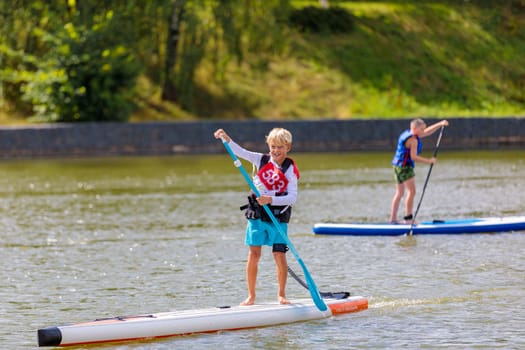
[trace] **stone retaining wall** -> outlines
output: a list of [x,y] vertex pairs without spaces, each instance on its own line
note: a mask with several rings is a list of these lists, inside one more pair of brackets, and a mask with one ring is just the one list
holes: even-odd
[[[0,157],[6,159],[32,158],[83,157],[94,156],[200,154],[225,152],[221,143],[213,138],[213,131],[223,127],[237,142],[250,149],[265,151],[261,147],[269,130],[274,127],[283,127],[290,130],[294,137],[293,148],[295,152],[379,151],[390,151],[394,149],[398,135],[409,126],[410,119],[398,119],[396,120],[321,120],[299,121],[235,121],[148,123],[93,123],[51,124],[17,127],[0,127]],[[525,118],[450,118],[450,125],[445,131],[441,144],[442,149],[467,150],[525,149]],[[429,125],[438,120],[434,119],[424,119]]]

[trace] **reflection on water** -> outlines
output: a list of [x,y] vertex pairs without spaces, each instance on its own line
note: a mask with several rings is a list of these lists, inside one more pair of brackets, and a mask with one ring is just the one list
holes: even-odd
[[[0,222],[2,226],[0,308],[0,341],[4,348],[29,349],[36,348],[36,328],[103,317],[236,304],[245,298],[244,266],[247,250],[243,244],[244,220],[239,209],[249,189],[227,155],[210,156],[31,161],[5,161],[0,164]],[[412,245],[401,245],[402,237],[321,237],[312,235],[311,227],[317,222],[386,222],[394,186],[389,153],[363,153],[359,154],[293,154],[301,170],[300,192],[290,229],[291,239],[322,291],[347,291],[369,297],[370,307],[368,311],[327,320],[251,330],[101,347],[110,349],[235,348],[293,349],[404,348],[483,347],[519,348],[524,346],[525,312],[522,307],[525,291],[525,234],[521,233],[415,237]],[[418,217],[422,220],[462,218],[476,216],[525,215],[522,190],[525,186],[525,151],[508,152],[442,152],[431,176]],[[275,270],[270,251],[264,248],[259,274],[258,299],[273,300],[276,293]],[[308,297],[309,293],[290,278],[288,286],[288,297]],[[416,169],[419,190],[429,168],[420,164]],[[288,261],[296,273],[301,271],[291,254]]]

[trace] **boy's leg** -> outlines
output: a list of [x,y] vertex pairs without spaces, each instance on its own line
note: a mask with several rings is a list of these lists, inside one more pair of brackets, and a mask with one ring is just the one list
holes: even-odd
[[287,269],[287,263],[286,252],[274,251],[273,253],[274,259],[276,263],[277,274],[278,284],[278,300],[280,304],[287,304],[291,303],[286,299],[286,287],[288,270]]
[[261,255],[261,246],[250,246],[249,251],[248,258],[246,266],[246,275],[248,291],[248,297],[239,305],[253,305],[255,301],[256,295],[256,284],[258,269],[258,265]]
[[413,206],[414,200],[416,193],[416,184],[415,177],[411,177],[411,178],[404,182],[405,186],[407,190],[407,194],[405,204],[405,216],[409,216],[413,214]]
[[397,222],[398,209],[402,198],[404,193],[404,188],[405,188],[403,183],[399,184],[400,183],[396,183],[396,190],[394,196],[392,200],[391,208],[390,221],[392,223]]

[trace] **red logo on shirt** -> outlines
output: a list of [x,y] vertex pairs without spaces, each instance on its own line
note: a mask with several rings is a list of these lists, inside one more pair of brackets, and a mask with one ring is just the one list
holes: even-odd
[[285,191],[288,185],[288,180],[283,172],[276,166],[271,162],[269,162],[259,170],[258,175],[261,181],[268,190],[275,191],[276,193],[280,193]]

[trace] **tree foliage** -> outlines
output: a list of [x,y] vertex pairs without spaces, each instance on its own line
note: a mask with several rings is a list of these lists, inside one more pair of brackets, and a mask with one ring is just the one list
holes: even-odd
[[24,99],[30,102],[38,119],[64,122],[97,120],[102,121],[126,121],[131,111],[132,93],[140,67],[130,49],[114,40],[115,22],[111,11],[89,29],[82,26],[76,27],[71,23],[67,24],[62,31],[57,31],[52,35],[46,33],[44,40],[52,49],[47,51],[38,62],[36,70],[28,74],[23,86]]
[[116,0],[110,2],[102,1],[55,1],[6,0],[0,3],[0,92],[11,108],[34,116],[38,120],[55,121],[127,120],[133,107],[133,92],[136,78],[145,66],[159,65],[161,35],[152,35],[166,29],[164,11],[170,0],[152,2]]
[[[27,4],[26,10],[15,10],[3,13],[5,19],[9,19],[2,31],[6,34],[3,55],[8,63],[2,67],[2,80],[10,95],[8,96],[17,106],[32,107],[35,119],[46,121],[64,121],[127,120],[132,107],[132,93],[136,78],[140,71],[140,67],[128,42],[133,42],[134,36],[123,23],[128,23],[130,11],[121,11],[115,12],[96,3],[88,7],[81,1],[78,7],[74,1],[68,1],[66,6],[64,2],[20,1]],[[17,29],[17,35],[8,35],[13,29]],[[13,6],[1,10],[9,11]]]
[[270,0],[263,2],[244,0],[220,0],[211,2],[200,0],[160,0],[152,1],[130,0],[67,0],[5,0],[0,3],[0,96],[18,111],[31,112],[36,119],[46,121],[58,121],[127,120],[132,110],[136,77],[141,73],[164,89],[162,98],[179,104],[182,108],[191,111],[194,107],[194,87],[195,73],[200,63],[206,55],[213,55],[219,77],[225,66],[233,57],[240,65],[246,53],[268,48],[278,50],[282,42],[281,25],[289,7],[289,0]]

